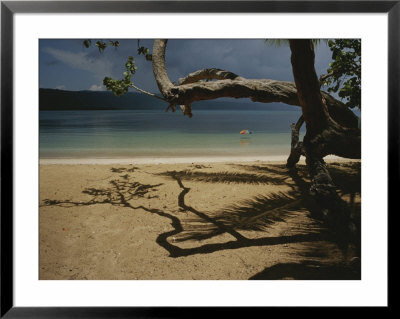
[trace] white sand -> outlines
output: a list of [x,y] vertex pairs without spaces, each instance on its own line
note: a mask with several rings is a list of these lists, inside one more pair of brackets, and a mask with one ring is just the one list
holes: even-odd
[[[309,180],[307,170],[300,164],[295,180],[283,165],[261,162],[232,163],[232,157],[228,163],[193,163],[147,164],[73,165],[40,165],[39,252],[39,280],[206,280],[291,279],[360,279],[359,272],[349,272],[348,265],[358,251],[352,248],[342,251],[338,244],[324,235],[324,229],[310,214],[308,206],[302,197]],[[358,165],[336,165],[332,171],[333,178],[340,177],[341,184],[354,193],[352,206],[356,215],[360,217],[360,174]],[[343,200],[350,204],[352,200],[348,190],[346,194],[341,190]],[[179,160],[217,160],[204,157]]]

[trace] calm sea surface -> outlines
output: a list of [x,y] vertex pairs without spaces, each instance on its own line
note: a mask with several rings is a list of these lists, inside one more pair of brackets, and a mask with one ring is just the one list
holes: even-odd
[[[292,111],[240,110],[194,110],[194,116],[190,118],[186,117],[178,110],[174,113],[166,113],[161,110],[121,110],[91,111],[40,111],[40,158],[109,158],[132,157],[162,157],[201,156],[288,155],[290,148],[290,124],[297,121],[300,115],[300,109]],[[245,129],[253,132],[248,135],[240,135],[239,132]]]

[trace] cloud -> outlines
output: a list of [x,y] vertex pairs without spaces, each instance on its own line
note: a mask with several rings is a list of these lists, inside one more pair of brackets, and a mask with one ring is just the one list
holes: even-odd
[[[196,39],[192,40],[180,39],[171,39],[168,43],[166,58],[167,71],[172,82],[192,72],[200,69],[214,67],[228,70],[246,78],[266,78],[287,81],[293,81],[293,77],[290,60],[290,48],[286,46],[277,47],[266,45],[263,39]],[[59,40],[55,42],[49,41],[43,42],[40,52],[46,54],[43,61],[50,61],[44,64],[42,81],[46,80],[52,87],[56,83],[65,83],[69,89],[105,90],[99,85],[106,75],[121,80],[127,55],[133,55],[138,69],[132,80],[140,87],[149,91],[159,93],[153,74],[152,65],[142,57],[136,56],[137,46],[137,41],[133,39],[120,40],[121,46],[117,49],[109,48],[100,54],[96,48],[84,49],[81,42],[76,40]],[[315,64],[318,74],[324,73],[330,61],[331,54],[329,48],[326,44],[322,43],[317,47]],[[153,40],[141,40],[141,45],[151,48]],[[50,69],[53,64],[57,64],[57,68]],[[63,76],[63,80],[59,79]]]
[[215,67],[230,71],[247,78],[269,78],[281,80],[292,80],[292,73],[290,61],[290,49],[288,46],[278,47],[270,47],[265,44],[263,39],[229,39],[221,40],[209,39],[203,40],[173,40],[169,41],[167,49],[166,60],[168,72],[172,79],[184,76],[193,71],[204,68]]
[[101,84],[99,85],[94,84],[90,86],[89,90],[92,91],[104,91],[105,89],[104,85]]
[[66,88],[66,86],[64,85],[59,85],[54,88],[60,90],[65,90]]
[[99,79],[103,79],[105,75],[110,75],[113,69],[113,65],[111,61],[104,58],[105,57],[95,58],[90,56],[85,52],[74,52],[68,51],[47,47],[43,51],[51,55],[54,59],[63,63],[67,65],[72,68],[90,72],[94,75]]

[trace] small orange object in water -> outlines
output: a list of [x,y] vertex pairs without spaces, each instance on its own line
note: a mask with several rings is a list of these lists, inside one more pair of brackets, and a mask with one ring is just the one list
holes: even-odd
[[245,134],[251,134],[251,132],[247,130],[244,130],[240,131],[240,134],[244,135]]

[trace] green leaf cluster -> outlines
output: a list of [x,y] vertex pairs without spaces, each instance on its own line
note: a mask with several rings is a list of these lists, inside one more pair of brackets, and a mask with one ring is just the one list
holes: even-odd
[[[105,50],[107,46],[107,43],[103,41],[96,41],[95,45],[99,50],[101,52]],[[118,48],[120,44],[119,41],[114,41],[110,40],[109,43],[109,45],[114,47],[117,48]],[[92,45],[91,40],[88,39],[83,41],[83,45],[87,48],[88,48]]]
[[95,45],[97,45],[95,46],[99,49],[99,53],[100,52],[104,51],[107,46],[107,44],[105,42],[101,41],[96,41]]
[[138,54],[141,55],[145,55],[149,53],[149,49],[142,46],[138,48]]
[[149,49],[142,46],[138,48],[138,54],[140,55],[144,55],[147,61],[151,61],[152,59],[152,55],[148,52],[150,51]]
[[115,96],[120,96],[128,92],[129,89],[133,83],[131,80],[132,76],[136,71],[137,67],[135,65],[133,56],[129,56],[127,62],[125,63],[125,67],[126,71],[124,73],[123,71],[124,78],[121,80],[116,80],[109,77],[105,77],[103,81],[103,85],[105,85],[107,89],[108,90],[113,92]]
[[84,39],[83,44],[86,48],[89,48],[91,45],[91,40],[85,40]]
[[361,109],[361,39],[336,39],[334,40],[329,40],[328,45],[332,52],[332,60],[327,71],[328,73],[323,83],[327,88],[328,92],[333,92],[338,94],[344,101],[346,106],[350,108],[357,108]]
[[115,47],[115,48],[119,47],[120,43],[119,45],[119,41],[111,41],[110,39],[109,43],[110,45]]

